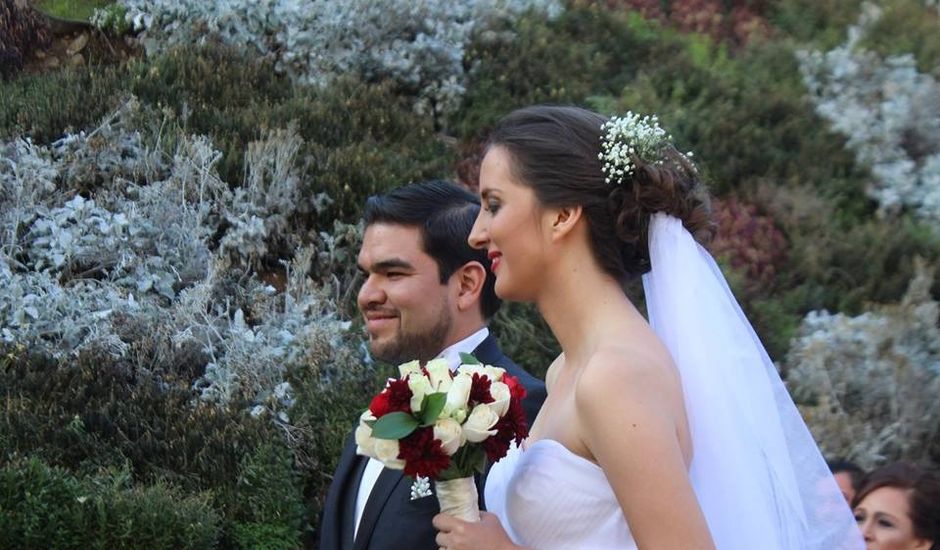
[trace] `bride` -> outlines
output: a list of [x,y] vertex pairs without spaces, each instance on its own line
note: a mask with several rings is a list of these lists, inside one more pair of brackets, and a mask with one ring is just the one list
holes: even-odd
[[[538,106],[517,110],[502,120],[490,137],[480,174],[481,211],[470,236],[472,246],[487,249],[501,299],[535,302],[563,349],[546,374],[548,396],[525,442],[490,469],[484,493],[489,512],[476,524],[441,514],[434,518],[439,546],[452,550],[469,548],[600,549],[610,548],[741,549],[864,548],[854,520],[811,437],[768,358],[710,256],[695,242],[711,235],[707,196],[688,157],[676,151],[654,117],[631,115],[609,119],[576,107]],[[623,283],[643,274],[649,322],[626,295]]]

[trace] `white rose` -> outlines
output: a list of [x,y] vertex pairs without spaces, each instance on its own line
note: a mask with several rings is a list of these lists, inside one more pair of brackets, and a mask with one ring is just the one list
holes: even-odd
[[425,396],[433,391],[429,379],[420,372],[412,373],[408,378],[408,385],[412,392],[410,404],[411,410],[416,413],[420,411]]
[[366,456],[375,457],[375,445],[377,440],[372,437],[372,428],[365,422],[375,420],[375,418],[368,409],[360,416],[360,422],[355,431],[355,439],[357,447],[357,454]]
[[488,377],[493,382],[500,381],[506,369],[490,365],[474,364],[465,364],[458,367],[458,372],[467,374],[471,376],[475,374]]
[[495,402],[489,403],[490,407],[495,411],[498,416],[503,417],[507,413],[511,397],[511,392],[508,386],[502,382],[492,382],[490,389],[490,393]]
[[387,468],[400,470],[404,469],[405,461],[398,458],[400,450],[398,440],[376,439],[375,448],[375,457],[384,464]]
[[447,392],[452,384],[452,375],[448,364],[445,359],[440,358],[428,362],[425,367],[429,375],[431,386],[435,392]]
[[460,424],[452,418],[443,418],[436,421],[433,431],[434,438],[440,441],[443,449],[448,455],[453,455],[466,441]]
[[410,374],[417,373],[421,373],[421,368],[419,360],[415,360],[399,365],[398,369],[400,374],[400,378],[404,379],[404,378]]
[[471,376],[464,374],[458,374],[453,380],[448,392],[442,416],[448,416],[456,418],[455,414],[462,410],[466,411],[467,405],[472,384],[472,380]]
[[498,422],[499,417],[493,409],[488,404],[478,404],[471,412],[463,426],[463,431],[467,441],[475,443],[480,442],[497,433],[492,428]]
[[457,370],[459,374],[465,374],[472,377],[473,374],[486,375],[484,365],[478,364],[461,364]]
[[497,367],[490,365],[484,365],[484,373],[488,376],[491,381],[496,382],[502,380],[503,374],[505,373],[505,369]]

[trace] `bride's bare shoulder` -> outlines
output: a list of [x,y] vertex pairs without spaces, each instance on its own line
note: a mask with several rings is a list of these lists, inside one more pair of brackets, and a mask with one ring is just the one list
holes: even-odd
[[669,355],[657,349],[626,344],[626,345],[607,346],[596,351],[588,362],[580,375],[576,390],[579,397],[590,399],[601,395],[633,393],[637,392],[647,395],[673,391],[675,378],[674,366]]

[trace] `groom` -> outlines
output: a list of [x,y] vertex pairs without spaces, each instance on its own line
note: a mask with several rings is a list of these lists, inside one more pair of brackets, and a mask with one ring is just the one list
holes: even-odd
[[[471,352],[483,362],[504,368],[526,386],[527,396],[523,403],[530,426],[546,395],[544,385],[503,355],[486,325],[501,304],[494,291],[494,281],[485,252],[469,247],[467,240],[480,206],[476,196],[449,182],[437,181],[408,185],[381,196],[369,197],[364,210],[365,233],[357,264],[367,277],[358,295],[358,305],[366,322],[372,356],[392,364],[443,357],[456,369],[460,352]],[[411,480],[398,470],[384,469],[379,461],[356,455],[354,437],[349,436],[327,496],[320,535],[320,550],[367,550],[394,549],[437,550],[432,519],[440,510],[435,496],[411,500]]]

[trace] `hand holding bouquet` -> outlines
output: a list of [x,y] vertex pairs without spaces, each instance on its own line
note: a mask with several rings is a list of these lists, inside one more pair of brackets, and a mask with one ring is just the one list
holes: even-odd
[[399,365],[400,378],[389,380],[384,390],[373,398],[368,409],[362,415],[355,435],[358,453],[379,460],[388,468],[404,470],[405,474],[415,479],[418,487],[427,479],[435,480],[441,511],[468,521],[479,521],[478,499],[473,473],[484,471],[486,460],[496,461],[505,456],[512,441],[520,442],[529,434],[522,403],[526,389],[502,368],[482,364],[471,355],[461,354],[462,364],[454,375],[444,359],[432,360],[422,367],[418,360]]

